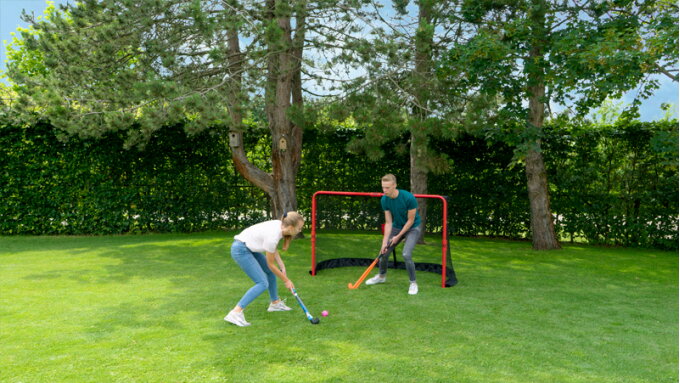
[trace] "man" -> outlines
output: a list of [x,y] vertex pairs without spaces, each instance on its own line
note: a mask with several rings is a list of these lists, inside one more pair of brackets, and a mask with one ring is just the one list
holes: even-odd
[[397,189],[396,177],[390,173],[381,178],[382,189],[384,194],[381,200],[381,206],[385,213],[385,225],[379,263],[379,273],[365,282],[368,286],[386,282],[387,265],[390,252],[404,239],[403,257],[409,276],[410,282],[408,294],[413,295],[418,294],[418,287],[415,274],[415,265],[412,259],[412,252],[419,238],[421,230],[421,220],[417,210],[418,205],[415,197],[408,191]]

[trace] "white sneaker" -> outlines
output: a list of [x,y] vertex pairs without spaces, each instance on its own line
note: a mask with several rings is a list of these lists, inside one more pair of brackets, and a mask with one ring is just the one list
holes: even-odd
[[245,319],[243,312],[236,312],[232,310],[225,316],[224,320],[241,327],[249,326],[252,324],[248,322]]
[[418,286],[416,282],[411,282],[409,287],[408,294],[411,295],[416,295],[418,292]]
[[385,283],[386,279],[386,277],[381,277],[380,274],[378,274],[373,277],[369,279],[364,283],[367,285],[373,285],[381,283]]
[[267,310],[268,312],[283,311],[289,311],[293,309],[289,307],[282,300],[277,303],[270,303],[270,304]]

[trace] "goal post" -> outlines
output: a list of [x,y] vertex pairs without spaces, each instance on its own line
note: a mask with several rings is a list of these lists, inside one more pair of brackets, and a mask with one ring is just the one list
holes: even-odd
[[[458,282],[451,260],[448,236],[447,201],[446,197],[440,195],[420,194],[414,194],[414,197],[418,198],[439,199],[442,203],[442,248],[441,265],[429,264],[421,263],[417,265],[417,269],[436,272],[441,272],[441,284],[443,288],[455,286]],[[317,271],[316,252],[316,245],[317,223],[316,217],[317,209],[317,196],[322,195],[352,196],[373,197],[382,197],[384,193],[371,192],[320,191],[316,191],[312,197],[311,228],[311,266],[310,275],[315,276]],[[358,266],[362,264],[355,261],[345,264],[345,266]],[[371,259],[365,259],[370,263]],[[331,267],[339,267],[337,266],[328,266]]]

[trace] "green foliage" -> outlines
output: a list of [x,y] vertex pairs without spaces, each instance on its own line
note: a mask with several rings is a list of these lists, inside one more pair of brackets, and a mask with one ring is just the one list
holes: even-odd
[[[38,112],[53,125],[67,134],[87,138],[99,138],[110,132],[126,131],[126,146],[143,145],[160,127],[188,120],[191,124],[182,124],[192,133],[231,121],[228,112],[228,94],[235,92],[229,68],[233,63],[226,59],[226,34],[227,30],[246,31],[248,36],[260,34],[265,27],[261,22],[248,23],[212,2],[193,0],[172,1],[166,0],[109,0],[105,1],[86,0],[70,4],[60,9],[48,8],[44,17],[36,19],[26,16],[26,20],[31,23],[31,29],[14,42],[7,73],[20,97],[11,107],[25,115]],[[253,80],[244,84],[248,88],[257,86],[264,77],[259,66],[257,72],[243,78]],[[261,58],[260,48],[244,49],[244,62],[251,63],[250,54]],[[243,71],[251,71],[246,63]]]
[[[470,236],[494,236],[516,238],[525,238],[529,229],[529,208],[526,190],[526,179],[522,167],[512,167],[514,153],[512,146],[500,142],[490,143],[476,136],[463,134],[455,142],[437,141],[437,148],[449,156],[451,162],[450,171],[443,175],[434,175],[429,177],[431,194],[448,195],[449,213],[449,226],[452,234]],[[431,225],[441,221],[439,212],[432,214],[428,212],[428,220]]]
[[[557,217],[556,230],[563,239],[582,240],[597,244],[677,248],[678,236],[677,218],[678,210],[678,147],[677,121],[651,123],[623,122],[613,126],[601,126],[597,129],[579,125],[548,125],[541,136],[549,174],[552,208]],[[529,211],[524,170],[521,166],[514,166],[517,159],[517,144],[462,133],[454,140],[432,140],[432,147],[447,157],[449,169],[445,174],[429,176],[429,193],[448,196],[450,232],[456,235],[525,238],[529,231]],[[356,139],[365,139],[360,132],[349,130],[323,133],[308,131],[304,135],[310,149],[305,152],[299,185],[301,210],[309,212],[309,201],[303,198],[319,190],[369,191],[379,192],[377,179],[383,174],[391,171],[396,174],[400,188],[408,189],[408,153],[396,154],[371,163],[365,157],[343,153],[343,145]],[[383,220],[376,198],[351,198],[319,196],[319,220],[320,227],[346,229],[373,229]],[[440,231],[441,209],[438,203],[429,203],[427,232]],[[382,145],[383,149],[396,153],[395,148],[406,144],[404,136]],[[513,129],[508,127],[508,136],[512,135]]]
[[677,248],[678,240],[678,143],[677,120],[653,123],[627,122],[591,129],[586,126],[575,126],[568,129],[553,126],[548,129],[544,148],[552,182],[552,206],[557,216],[557,228],[565,236],[573,238],[583,236],[591,243],[614,244],[629,246],[649,246],[665,248]]
[[[313,193],[320,190],[341,191],[380,192],[380,178],[387,173],[396,174],[399,187],[408,189],[408,153],[386,157],[378,161],[374,161],[363,155],[347,153],[346,146],[354,140],[363,138],[363,131],[347,128],[329,131],[307,130],[304,138],[307,144],[303,152],[304,161],[300,169],[297,186],[299,198],[298,207],[307,217],[311,212],[311,200]],[[372,230],[377,228],[384,218],[377,198],[369,197],[350,198],[319,196],[319,213],[317,218],[319,227],[342,229],[355,229]],[[400,142],[391,142],[384,145],[383,149],[388,150]]]
[[[33,126],[25,127],[0,124],[0,196],[4,202],[0,210],[0,234],[106,234],[157,231],[187,232],[237,226],[247,222],[255,222],[262,219],[268,207],[263,193],[249,185],[228,165],[230,155],[223,141],[227,138],[219,133],[204,133],[187,137],[181,125],[168,127],[152,137],[143,152],[124,149],[125,136],[121,134],[108,134],[104,140],[74,140],[59,142],[51,125],[39,123]],[[234,211],[233,206],[248,205],[249,209]]]
[[[366,17],[372,21],[366,23],[363,33],[345,41],[343,54],[334,56],[332,64],[336,66],[348,66],[359,69],[360,75],[353,80],[343,83],[342,113],[348,113],[365,132],[351,143],[350,150],[354,153],[362,153],[377,161],[385,156],[384,145],[407,132],[413,137],[406,150],[410,147],[413,158],[411,171],[423,180],[426,173],[446,171],[445,159],[429,146],[430,138],[443,135],[449,137],[455,134],[454,129],[446,130],[459,115],[459,110],[464,101],[452,96],[455,88],[443,83],[434,75],[433,61],[443,53],[453,40],[460,38],[456,31],[459,23],[455,16],[457,5],[453,2],[438,2],[430,0],[416,2],[400,1],[379,2],[367,10]],[[420,190],[428,189],[425,180]]]
[[[50,125],[42,123],[28,127],[5,123],[0,126],[0,191],[0,234],[103,234],[158,231],[184,232],[222,228],[238,228],[265,218],[270,204],[263,192],[245,183],[232,167],[222,131],[217,128],[188,137],[181,125],[165,127],[154,134],[144,151],[124,149],[125,135],[110,134],[103,140],[81,140],[59,141]],[[676,248],[678,241],[678,143],[677,120],[652,123],[620,122],[615,125],[548,125],[541,136],[549,174],[552,207],[556,217],[556,231],[565,239],[583,240],[599,244]],[[523,167],[515,165],[515,145],[470,134],[460,134],[455,141],[433,139],[429,144],[447,159],[448,172],[429,175],[429,193],[448,196],[450,232],[455,235],[526,238],[530,221]],[[382,145],[380,149],[393,154],[377,161],[345,150],[352,141],[365,139],[365,132],[348,123],[342,129],[330,129],[338,122],[328,118],[321,127],[306,129],[297,185],[299,211],[309,217],[312,193],[321,190],[380,192],[380,176],[394,172],[400,188],[409,190],[409,150],[396,150],[408,146],[405,133]],[[330,229],[376,230],[383,218],[377,198],[352,198],[323,196],[319,198],[319,226]],[[271,172],[269,136],[256,129],[245,137],[248,155],[256,166]],[[438,201],[429,204],[427,232],[440,232],[442,212]]]
[[[669,75],[678,66],[678,6],[666,0],[659,0],[643,2],[591,2],[583,5],[572,1],[542,1],[538,2],[485,0],[481,1],[464,1],[460,11],[470,31],[469,38],[462,42],[457,42],[437,64],[438,73],[444,82],[463,81],[465,91],[476,90],[481,93],[501,97],[501,116],[504,122],[525,120],[529,109],[522,101],[527,99],[531,73],[543,73],[547,92],[542,102],[552,101],[571,107],[580,115],[585,115],[609,97],[615,98],[632,89],[639,89],[638,98],[648,98],[660,83],[649,74]],[[531,17],[539,6],[545,6],[546,25],[537,25]],[[539,62],[531,62],[528,57],[538,41],[545,54]],[[637,100],[630,106],[633,110],[639,104]],[[671,77],[677,81],[677,73]]]

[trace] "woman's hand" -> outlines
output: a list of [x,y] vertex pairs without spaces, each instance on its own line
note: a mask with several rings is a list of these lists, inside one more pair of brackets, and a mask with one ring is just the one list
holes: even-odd
[[293,283],[289,278],[285,283],[286,288],[289,290],[293,290],[295,287]]

